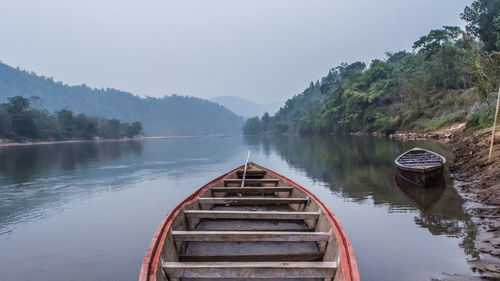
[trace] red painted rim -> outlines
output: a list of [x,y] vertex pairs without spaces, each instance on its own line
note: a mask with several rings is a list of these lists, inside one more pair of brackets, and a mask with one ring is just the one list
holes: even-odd
[[[242,167],[238,167],[209,182],[191,194],[174,207],[164,218],[157,229],[150,244],[142,263],[139,277],[139,281],[146,281],[155,280],[157,272],[158,264],[162,248],[168,231],[174,218],[178,215],[179,211],[186,205],[194,201],[206,190],[213,185],[221,181],[228,176]],[[340,267],[341,267],[344,280],[349,281],[360,281],[359,273],[352,246],[340,223],[333,213],[321,200],[308,190],[288,178],[255,163],[249,162],[259,168],[267,171],[287,181],[296,187],[305,192],[317,202],[333,227],[334,233],[338,241],[342,241],[339,244],[339,250],[341,253]]]

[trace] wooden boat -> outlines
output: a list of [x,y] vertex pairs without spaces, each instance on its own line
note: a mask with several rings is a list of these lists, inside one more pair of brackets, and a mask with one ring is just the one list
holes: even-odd
[[413,148],[396,158],[395,163],[398,170],[398,175],[409,182],[419,186],[427,186],[436,180],[442,177],[446,158],[434,152],[420,148]]
[[142,263],[139,281],[214,280],[315,280],[360,281],[356,262],[350,242],[338,220],[325,204],[309,191],[289,179],[261,166],[250,162],[246,170],[244,165],[211,181],[183,200],[168,213],[156,231]]

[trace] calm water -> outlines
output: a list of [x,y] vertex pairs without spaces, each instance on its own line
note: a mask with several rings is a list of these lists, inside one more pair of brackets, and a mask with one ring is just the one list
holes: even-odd
[[334,212],[341,222],[353,244],[362,280],[428,280],[441,273],[472,274],[465,261],[474,254],[469,233],[474,231],[462,206],[463,202],[447,178],[447,188],[424,193],[416,193],[411,189],[402,189],[395,184],[396,171],[391,162],[397,155],[416,145],[433,149],[449,157],[449,152],[445,146],[431,142],[402,142],[366,137],[335,137],[313,138],[283,137],[229,137],[217,138],[155,140],[140,142],[64,144],[39,146],[0,148],[0,279],[4,281],[18,280],[137,280],[140,264],[154,232],[164,215],[179,201],[203,184],[242,163],[249,147],[252,152],[251,160],[283,174],[306,187],[319,196]]

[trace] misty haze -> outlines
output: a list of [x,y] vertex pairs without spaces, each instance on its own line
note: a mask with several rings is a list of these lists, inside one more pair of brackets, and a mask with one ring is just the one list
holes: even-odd
[[452,281],[500,280],[500,152],[498,123],[500,107],[500,0],[405,0],[357,1],[293,0],[96,1],[29,1],[0,1],[0,277],[1,281],[48,280],[135,280],[144,281],[209,280]]

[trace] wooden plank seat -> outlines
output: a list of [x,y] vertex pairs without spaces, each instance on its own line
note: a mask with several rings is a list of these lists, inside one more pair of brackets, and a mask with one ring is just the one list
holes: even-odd
[[[245,182],[251,183],[275,183],[279,182],[279,179],[270,178],[267,178],[263,179],[245,179]],[[224,179],[224,182],[229,183],[241,183],[242,179]]]
[[230,219],[201,219],[196,228],[196,230],[205,231],[293,231],[297,232],[308,231],[314,231],[314,227],[307,225],[304,220],[268,220]]
[[[261,179],[245,179],[245,184],[249,185],[264,184],[273,184],[277,185],[279,183],[279,179],[265,178]],[[229,184],[233,184],[240,185],[242,181],[242,179],[224,179],[223,181],[225,186],[227,186]]]
[[291,192],[293,189],[293,187],[251,187],[245,186],[247,187],[212,187],[211,190],[213,192],[237,193],[246,194],[271,194],[275,192]]
[[268,231],[172,231],[172,234],[174,241],[204,241],[208,242],[217,241],[257,241],[280,242],[321,242],[328,241],[331,233],[325,232],[282,232],[278,231],[274,232]]
[[204,218],[215,219],[255,219],[262,220],[267,219],[280,220],[317,219],[320,214],[319,212],[290,212],[268,211],[235,211],[201,210],[187,210],[183,213],[188,217]]
[[181,253],[187,255],[228,255],[251,254],[255,255],[269,253],[279,254],[294,253],[301,253],[320,252],[318,245],[318,243],[314,242],[250,242],[247,241],[243,242],[234,241],[236,242],[214,242],[193,241],[185,243],[188,245],[185,252]]
[[276,205],[285,204],[307,204],[309,200],[308,198],[258,198],[244,197],[240,198],[236,197],[232,198],[228,197],[203,197],[198,199],[199,204],[213,204],[236,205],[269,205],[278,204]]
[[333,261],[326,262],[320,261],[314,261],[312,262],[163,262],[162,267],[164,271],[169,278],[224,278],[222,279],[232,278],[236,279],[241,278],[260,278],[265,279],[270,277],[275,278],[326,278],[334,276],[337,267],[337,263]]
[[204,262],[213,261],[218,262],[231,261],[235,262],[264,261],[319,261],[323,259],[324,252],[315,251],[316,252],[280,253],[271,253],[245,254],[241,253],[233,254],[205,255],[187,255],[189,254],[180,255],[180,261],[187,262]]
[[[262,170],[247,170],[245,176],[246,179],[254,179],[263,178],[267,173],[266,171]],[[238,178],[242,178],[244,173],[244,171],[237,171],[236,174]]]

